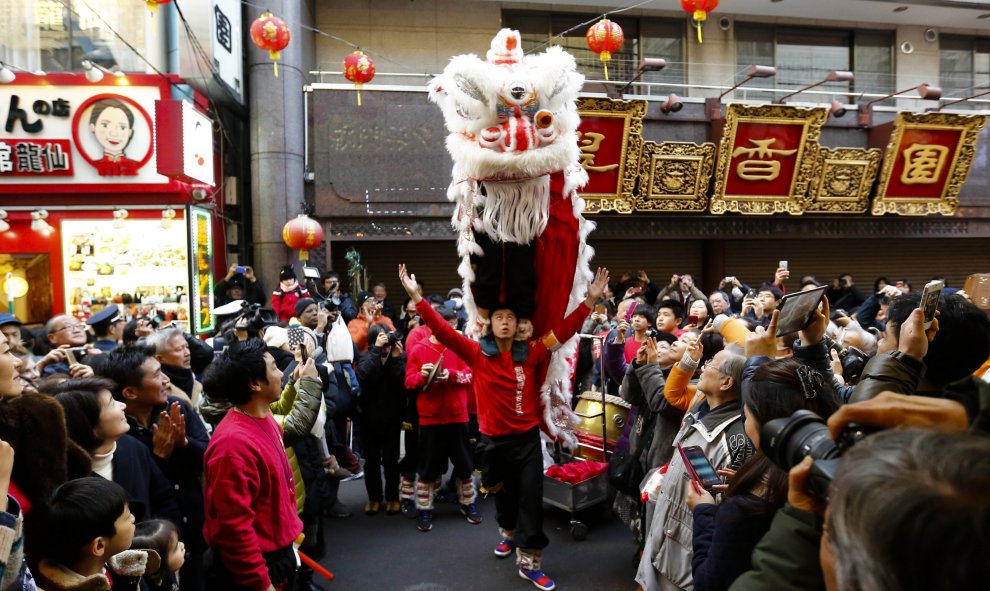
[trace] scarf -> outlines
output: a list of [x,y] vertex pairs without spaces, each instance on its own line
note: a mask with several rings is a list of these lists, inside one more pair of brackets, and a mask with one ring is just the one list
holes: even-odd
[[161,363],[162,372],[167,375],[171,382],[192,398],[195,382],[195,378],[192,370],[172,365]]

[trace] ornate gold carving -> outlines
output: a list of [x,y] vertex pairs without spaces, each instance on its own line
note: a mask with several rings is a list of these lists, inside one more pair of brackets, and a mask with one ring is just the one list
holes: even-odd
[[806,212],[839,213],[862,214],[869,209],[869,198],[879,167],[881,155],[879,149],[837,148],[820,148],[812,179],[811,187],[804,207]]
[[[724,132],[719,147],[714,189],[709,210],[716,215],[731,211],[747,214],[765,215],[784,212],[797,215],[804,213],[804,202],[816,161],[821,127],[827,119],[828,111],[823,108],[803,108],[784,105],[766,105],[752,106],[732,104],[727,106]],[[729,176],[737,173],[731,167],[738,124],[750,122],[766,124],[803,125],[802,134],[796,156],[796,168],[787,197],[773,196],[731,195],[725,194]],[[754,151],[754,156],[772,156],[772,154],[791,151],[783,148],[770,150],[772,142],[768,139],[751,140],[757,147],[739,146],[734,152],[741,150]],[[760,180],[769,180],[766,174],[774,172],[767,159],[762,164],[763,168],[754,173],[752,165],[744,169],[744,174],[761,174]]]
[[[581,117],[597,117],[620,118],[624,120],[624,134],[618,168],[618,185],[614,193],[595,193],[582,191],[581,195],[586,203],[584,213],[596,213],[608,211],[614,211],[618,213],[632,213],[635,202],[634,194],[643,146],[643,120],[647,111],[647,102],[643,100],[620,101],[609,99],[584,97],[578,99],[577,104]],[[587,166],[586,157],[582,156],[582,164]]]
[[[892,213],[903,215],[954,214],[958,205],[958,195],[968,175],[973,162],[979,133],[986,125],[987,117],[982,115],[964,115],[944,113],[910,113],[902,112],[897,115],[891,135],[885,151],[878,189],[871,213],[877,215]],[[888,190],[892,174],[904,132],[909,129],[958,130],[960,134],[955,154],[951,162],[947,180],[939,198],[920,198],[888,197]],[[900,180],[906,184],[931,184],[931,179],[937,179],[946,160],[930,152],[926,152],[923,148],[940,147],[915,144],[904,149],[903,155],[912,166],[903,169]],[[936,156],[936,161],[932,162],[930,156]],[[918,155],[922,156],[921,162],[916,159]]]
[[715,161],[715,145],[711,143],[700,144],[676,142],[666,142],[658,144],[654,142],[645,142],[640,165],[639,177],[642,181],[635,202],[636,211],[705,211],[707,204],[707,194]]

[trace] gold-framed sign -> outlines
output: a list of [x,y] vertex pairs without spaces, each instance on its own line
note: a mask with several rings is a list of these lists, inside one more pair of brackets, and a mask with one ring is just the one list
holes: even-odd
[[806,212],[861,214],[868,211],[870,194],[879,169],[881,153],[878,149],[844,148],[823,148],[819,150],[810,188],[804,207]]
[[708,205],[707,194],[715,161],[716,144],[710,143],[699,144],[682,142],[668,142],[658,143],[646,141],[644,145],[641,160],[639,177],[642,181],[635,202],[635,210],[640,211],[705,211]]
[[968,175],[974,159],[978,134],[986,126],[987,116],[940,113],[902,113],[897,114],[890,138],[885,150],[878,188],[871,212],[875,215],[890,213],[903,215],[954,214],[958,205],[958,195]]
[[804,213],[804,201],[818,154],[820,131],[828,116],[826,108],[804,108],[785,105],[765,105],[753,106],[730,104],[727,108],[723,135],[719,147],[715,183],[710,209],[711,213],[741,212],[745,214]]
[[647,102],[643,100],[620,101],[598,98],[579,98],[577,103],[582,121],[578,129],[581,165],[588,173],[590,182],[579,192],[586,203],[585,213],[612,211],[625,214],[632,213],[635,201],[634,193],[643,145],[643,120],[647,111]]

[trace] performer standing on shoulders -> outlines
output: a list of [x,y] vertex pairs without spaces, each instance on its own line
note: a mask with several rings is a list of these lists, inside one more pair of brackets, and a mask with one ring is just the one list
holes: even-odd
[[459,334],[431,308],[419,292],[415,277],[408,274],[405,265],[399,265],[399,276],[405,290],[417,307],[417,311],[437,340],[466,362],[472,369],[477,388],[478,421],[484,448],[483,485],[496,495],[496,517],[503,538],[494,551],[499,558],[507,557],[516,548],[520,577],[530,581],[540,590],[549,591],[555,588],[553,580],[541,571],[542,550],[549,544],[542,527],[543,469],[539,430],[544,424],[539,382],[536,378],[538,367],[549,363],[551,352],[574,335],[606,288],[609,277],[606,269],[599,268],[583,302],[542,338],[515,342],[517,317],[513,309],[500,305],[491,310],[491,332],[478,342]]

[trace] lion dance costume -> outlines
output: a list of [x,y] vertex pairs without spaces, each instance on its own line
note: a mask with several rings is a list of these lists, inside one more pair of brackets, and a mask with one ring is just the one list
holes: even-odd
[[[448,197],[456,205],[451,221],[458,233],[459,273],[464,282],[464,302],[472,328],[484,330],[478,312],[506,304],[522,319],[530,319],[533,335],[543,335],[581,303],[592,274],[588,264],[594,252],[585,242],[595,225],[581,216],[585,204],[576,191],[589,179],[579,164],[577,95],[584,81],[572,56],[556,46],[542,53],[524,56],[518,31],[502,29],[493,40],[485,61],[472,54],[454,56],[441,75],[430,82],[429,97],[441,107],[449,134],[445,143],[454,163]],[[541,399],[546,432],[573,447],[569,357],[577,350],[576,336],[556,349],[542,379]]]

